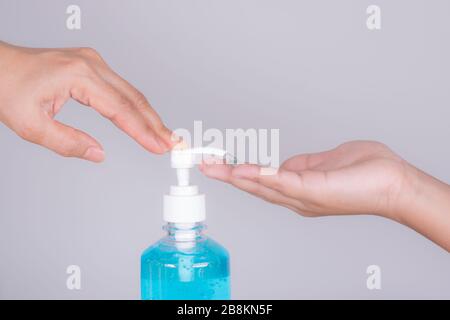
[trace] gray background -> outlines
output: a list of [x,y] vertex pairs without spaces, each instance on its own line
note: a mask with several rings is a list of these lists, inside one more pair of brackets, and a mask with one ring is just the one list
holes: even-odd
[[[99,50],[113,68],[143,91],[170,127],[192,129],[194,120],[202,120],[206,128],[281,128],[281,158],[297,153],[319,151],[353,139],[372,139],[383,141],[412,163],[446,182],[450,182],[450,89],[450,44],[450,1],[382,1],[317,1],[237,1],[147,1],[34,1],[0,0],[0,39],[24,46],[47,47],[91,46]],[[139,299],[139,259],[142,250],[161,236],[162,195],[174,180],[167,156],[159,157],[148,153],[91,110],[72,102],[64,107],[58,119],[87,131],[102,142],[107,152],[107,161],[100,165],[59,157],[37,146],[24,142],[4,127],[0,128],[0,298],[114,298]],[[368,216],[306,219],[197,174],[194,179],[207,194],[209,233],[231,251],[233,298],[450,298],[450,258],[447,252],[406,227],[381,218]],[[82,31],[70,31],[65,28],[66,7],[74,2],[82,7]],[[366,9],[369,4],[379,4],[382,9],[382,31],[372,32],[365,27]],[[66,266],[77,263],[82,269],[82,291],[66,290]],[[369,291],[366,287],[366,266],[376,264],[382,268],[382,290]]]

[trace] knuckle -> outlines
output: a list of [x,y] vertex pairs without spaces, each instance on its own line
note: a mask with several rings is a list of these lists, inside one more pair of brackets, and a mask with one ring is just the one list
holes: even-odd
[[80,54],[88,56],[92,55],[97,53],[96,50],[90,47],[81,47],[77,49]]
[[120,95],[117,102],[119,107],[120,107],[120,110],[124,110],[124,112],[128,112],[131,108],[132,110],[132,105],[129,99],[126,97],[122,95]]
[[78,49],[79,54],[85,57],[91,58],[96,60],[100,60],[102,59],[100,54],[93,48],[89,47],[82,47]]
[[79,154],[78,148],[75,146],[68,146],[66,147],[61,149],[57,151],[57,153],[64,157],[71,157],[78,156]]
[[70,157],[74,154],[69,150],[67,149],[63,149],[55,151],[61,156],[66,157]]
[[81,57],[73,57],[65,63],[66,67],[70,70],[69,71],[78,73],[87,74],[91,73],[92,69],[87,60]]
[[110,116],[109,116],[112,121],[116,122],[120,122],[124,116],[128,114],[132,109],[132,105],[129,99],[123,95],[119,95],[116,100],[117,108],[114,109],[116,110],[112,112]]
[[141,92],[137,91],[135,94],[134,100],[134,104],[136,108],[140,110],[148,108],[149,104],[146,98]]

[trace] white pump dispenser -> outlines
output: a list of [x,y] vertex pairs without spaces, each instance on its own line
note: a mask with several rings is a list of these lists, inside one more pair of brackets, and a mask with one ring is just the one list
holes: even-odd
[[189,184],[189,171],[197,162],[198,156],[211,155],[222,158],[226,158],[227,152],[224,150],[213,148],[194,148],[190,149],[174,149],[171,153],[171,165],[177,172],[178,185],[170,187],[170,193],[164,196],[164,211],[163,215],[166,222],[173,223],[193,223],[200,222],[205,220],[205,198],[204,194],[199,194],[197,186]]

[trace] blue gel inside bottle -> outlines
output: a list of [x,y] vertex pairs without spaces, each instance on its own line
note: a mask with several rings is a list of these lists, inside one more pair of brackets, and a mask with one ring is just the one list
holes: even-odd
[[230,278],[229,255],[226,249],[216,242],[203,234],[204,225],[199,223],[184,225],[169,223],[165,228],[168,232],[167,236],[145,250],[141,257],[141,299],[146,300],[226,300],[230,299]]

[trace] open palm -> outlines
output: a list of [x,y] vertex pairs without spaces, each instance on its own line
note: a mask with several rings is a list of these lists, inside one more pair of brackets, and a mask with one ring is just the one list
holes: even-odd
[[214,164],[202,164],[201,171],[208,176],[226,182],[272,203],[284,206],[304,216],[317,216],[337,214],[363,214],[367,213],[385,215],[395,212],[395,208],[403,188],[407,163],[382,143],[367,141],[353,141],[341,145],[333,150],[312,154],[296,155],[284,162],[278,170],[274,170],[273,174],[266,174],[267,171],[256,165],[239,165],[234,167],[226,165]]

